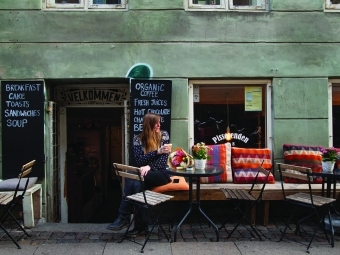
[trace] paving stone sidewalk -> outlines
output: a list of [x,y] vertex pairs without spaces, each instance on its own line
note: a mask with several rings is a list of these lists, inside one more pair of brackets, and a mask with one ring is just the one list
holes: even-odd
[[[43,225],[28,230],[30,237],[24,236],[18,229],[7,227],[10,228],[10,233],[17,239],[21,238],[18,244],[28,244],[35,245],[61,243],[107,243],[120,241],[125,230],[120,231],[116,233],[106,230],[106,224],[93,224],[89,223],[88,226],[89,231],[84,232],[77,230],[77,225],[73,223],[74,228],[67,228],[63,229],[57,228],[53,229],[54,224],[51,228],[46,230]],[[216,235],[214,229],[208,226],[205,222],[200,222],[198,219],[185,222],[177,234],[177,242],[216,242]],[[250,226],[245,226],[241,225],[233,234],[231,238],[227,239],[228,231],[233,230],[234,222],[228,222],[224,228],[219,230],[220,242],[251,241],[259,241],[258,237],[253,232]],[[267,226],[256,225],[264,241],[269,241],[278,242],[281,236],[281,232],[284,228],[284,224],[282,220],[278,219],[271,219]],[[291,240],[305,243],[310,237],[309,235],[313,232],[312,227],[315,223],[309,222],[302,225],[301,228],[303,233],[300,235],[295,235],[293,232],[295,226],[293,225],[287,231],[287,235]],[[0,245],[4,243],[12,242],[5,233],[1,229],[0,234]],[[319,231],[316,235],[314,242],[327,242],[325,235]],[[167,242],[166,238],[151,235],[150,242]],[[169,228],[168,223],[161,224],[167,232]],[[340,242],[340,236],[335,235],[335,243]],[[136,238],[136,241],[144,239],[144,235]],[[173,238],[173,230],[170,231],[171,238]],[[289,241],[288,239],[284,239],[283,242]],[[222,224],[216,223],[218,227]],[[49,224],[47,223],[39,223],[42,224]]]

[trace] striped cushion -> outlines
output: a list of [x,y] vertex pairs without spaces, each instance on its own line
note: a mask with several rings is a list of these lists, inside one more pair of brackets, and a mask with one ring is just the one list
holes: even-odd
[[221,166],[224,170],[222,174],[218,176],[204,177],[201,178],[201,183],[232,183],[233,181],[231,166],[231,144],[229,143],[223,143],[225,144],[211,145],[207,145],[207,146],[213,149],[208,152],[208,155],[212,156],[211,157],[211,159],[207,161],[208,166],[209,165],[217,165]]
[[[255,177],[257,172],[257,167],[261,165],[264,169],[271,170],[272,167],[270,150],[266,148],[261,149],[245,148],[232,147],[232,167],[234,176],[234,183],[240,184],[249,183],[253,183]],[[275,183],[275,179],[271,172],[266,183]],[[265,175],[260,173],[257,181],[260,183],[265,181]]]
[[[322,147],[320,146],[297,145],[289,144],[284,144],[283,147],[284,159],[286,164],[288,164],[305,167],[310,167],[312,170],[312,172],[322,172],[322,158],[321,151]],[[285,183],[305,183],[304,181],[292,178],[285,178]],[[322,177],[314,177],[314,183],[322,183]]]

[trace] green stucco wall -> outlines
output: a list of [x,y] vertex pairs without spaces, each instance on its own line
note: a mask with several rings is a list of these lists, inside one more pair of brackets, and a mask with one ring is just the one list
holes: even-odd
[[1,0],[0,3],[0,10],[23,10],[37,10],[41,9],[42,5],[42,0]]
[[154,9],[154,10],[161,9],[165,9],[163,10],[170,9],[184,9],[183,0],[164,0],[160,1],[148,0],[135,0],[133,1],[129,1],[129,9],[132,10],[138,10],[136,9],[143,10],[147,10]]
[[282,143],[305,143],[326,146],[329,138],[328,127],[328,77],[336,78],[340,77],[339,61],[340,57],[340,17],[338,12],[324,12],[323,7],[323,0],[270,0],[270,10],[263,12],[185,11],[182,0],[167,1],[129,0],[129,10],[119,11],[51,11],[41,10],[41,0],[5,0],[0,2],[0,79],[69,79],[124,78],[129,68],[133,65],[141,62],[149,64],[153,70],[154,78],[173,79],[172,131],[171,138],[173,143],[186,148],[188,141],[188,79],[272,79],[273,121],[273,148],[275,160],[282,160]]
[[271,0],[270,2],[270,6],[272,11],[300,11],[298,12],[305,11],[322,11],[324,7],[324,4],[325,0]]
[[[273,130],[274,158],[278,161],[283,161],[283,154],[282,145],[286,143],[290,144],[319,145],[327,147],[328,145],[329,134],[328,127],[329,123],[328,118],[329,110],[327,101],[328,95],[328,78],[274,78],[272,86],[273,94]],[[327,103],[320,103],[323,101]]]

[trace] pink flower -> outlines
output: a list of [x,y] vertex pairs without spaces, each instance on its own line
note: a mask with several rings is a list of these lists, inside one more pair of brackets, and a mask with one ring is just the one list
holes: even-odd
[[177,167],[178,166],[179,166],[182,161],[183,163],[183,157],[181,156],[176,155],[176,157],[175,155],[172,159],[172,164]]

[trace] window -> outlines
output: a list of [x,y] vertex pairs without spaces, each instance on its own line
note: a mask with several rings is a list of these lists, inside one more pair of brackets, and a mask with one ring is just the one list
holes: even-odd
[[340,9],[340,0],[326,0],[326,9]]
[[266,10],[267,2],[266,0],[202,0],[189,0],[189,3],[188,8],[191,9],[205,9],[203,10],[212,9],[233,10]]
[[232,9],[248,9],[265,10],[265,0],[230,0],[229,3],[229,8]]
[[190,141],[194,144],[198,142],[203,142],[211,145],[225,143],[228,139],[226,133],[231,133],[231,139],[229,141],[233,147],[254,148],[271,148],[271,142],[269,138],[271,135],[271,97],[270,80],[245,81],[237,80],[238,81],[200,80],[192,80],[189,84],[190,98],[189,105]]
[[333,80],[331,81],[332,87],[332,122],[333,142],[332,140],[333,147],[340,148],[340,80]]
[[125,9],[126,7],[127,0],[46,0],[46,9],[79,9],[83,10],[94,9]]

